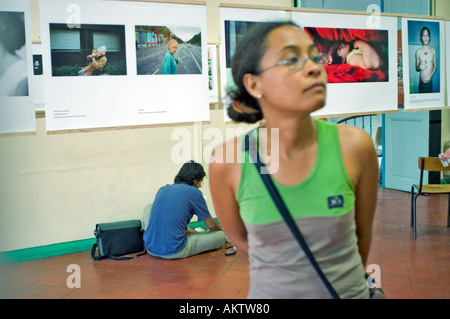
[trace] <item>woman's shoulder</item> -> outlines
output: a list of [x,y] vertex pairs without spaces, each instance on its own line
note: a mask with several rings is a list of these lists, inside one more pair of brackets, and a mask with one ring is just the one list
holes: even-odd
[[375,152],[375,148],[371,136],[364,130],[358,127],[350,125],[340,124],[338,125],[339,139],[340,143],[343,150],[347,150],[355,153],[356,154],[361,154],[368,152]]
[[210,160],[210,164],[225,164],[224,167],[227,164],[237,163],[240,158],[240,147],[241,143],[240,141],[241,137],[238,136],[223,143],[215,147],[212,152]]
[[215,182],[215,187],[218,189],[227,189],[229,186],[235,194],[238,188],[241,172],[241,162],[242,154],[240,141],[242,137],[238,136],[223,143],[215,147],[210,158],[209,167],[210,183]]
[[368,140],[372,141],[370,136],[366,131],[361,128],[351,125],[343,124],[339,124],[337,125],[339,134],[343,139],[344,137],[344,141],[358,141],[363,142]]

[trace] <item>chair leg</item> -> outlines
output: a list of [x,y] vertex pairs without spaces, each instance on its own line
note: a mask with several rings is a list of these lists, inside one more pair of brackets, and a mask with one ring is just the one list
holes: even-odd
[[414,203],[413,205],[414,201],[414,188],[412,185],[411,190],[411,227],[413,227],[413,211]]
[[447,227],[450,227],[450,194],[448,194],[448,204],[447,219]]
[[417,222],[416,205],[417,197],[420,195],[418,194],[414,196],[413,209],[413,216],[412,220],[413,224],[413,238],[416,239],[417,235]]

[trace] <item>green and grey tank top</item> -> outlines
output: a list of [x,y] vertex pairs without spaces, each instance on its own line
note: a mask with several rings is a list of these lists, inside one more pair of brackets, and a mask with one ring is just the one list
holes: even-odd
[[[369,292],[364,276],[364,267],[358,251],[354,209],[355,198],[353,185],[344,166],[339,142],[337,124],[316,120],[318,132],[318,150],[315,165],[309,176],[298,185],[286,186],[274,181],[276,186],[321,268],[341,298],[369,298]],[[242,157],[240,182],[236,196],[240,209],[240,214],[248,233],[250,268],[250,286],[248,298],[332,298],[282,218],[265,187],[249,154],[242,146]],[[258,129],[246,133],[258,135]],[[245,134],[240,140],[243,147]]]

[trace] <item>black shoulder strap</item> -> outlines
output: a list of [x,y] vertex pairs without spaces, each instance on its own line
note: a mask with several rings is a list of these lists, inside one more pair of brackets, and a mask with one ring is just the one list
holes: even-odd
[[[253,160],[257,170],[280,213],[284,219],[287,225],[295,237],[321,279],[334,299],[341,299],[322,271],[309,248],[295,222],[281,197],[272,180],[270,174],[261,173],[264,166],[260,159],[258,149],[254,140],[255,138],[252,133],[245,136],[245,150],[248,150]],[[256,150],[250,149],[256,146]]]

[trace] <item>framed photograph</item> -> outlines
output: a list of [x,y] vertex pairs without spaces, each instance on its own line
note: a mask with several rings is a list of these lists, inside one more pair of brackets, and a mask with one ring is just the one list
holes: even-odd
[[217,60],[217,52],[216,54],[217,46],[215,45],[208,45],[208,86],[209,98],[209,102],[212,103],[218,102],[218,81]]
[[405,110],[411,110],[444,106],[445,90],[444,88],[445,84],[444,26],[444,22],[437,20],[422,20],[402,18],[402,35],[404,63],[403,71],[404,79],[404,106]]
[[[46,121],[47,130],[51,131],[192,122],[209,120],[207,51],[206,32],[206,5],[118,1],[91,1],[75,2],[68,0],[40,0]],[[167,64],[171,69],[170,74],[164,71],[166,55],[170,58]],[[170,52],[169,45],[176,50]]]
[[397,18],[377,16],[375,21],[371,15],[301,12],[292,12],[293,21],[302,26],[322,53],[327,53],[331,58],[329,62],[323,65],[327,73],[328,80],[326,105],[320,110],[314,113],[313,116],[326,117],[389,112],[397,110]]
[[[450,80],[449,76],[450,72],[450,61],[446,61],[447,71],[447,97],[446,106],[449,106],[450,102]],[[450,44],[450,20],[447,20],[445,24],[446,26],[446,41],[447,45]]]
[[[304,29],[312,38],[321,53],[325,53],[329,55],[331,59],[324,67],[327,73],[328,83],[345,83],[368,82],[388,82],[389,78],[388,41],[388,30],[335,28],[309,27],[304,26]],[[369,60],[365,59],[365,55],[371,55]]]
[[62,76],[104,76],[127,75],[126,62],[125,31],[125,25],[119,25],[80,24],[78,28],[72,28],[66,23],[49,23],[50,39],[51,67],[53,77]]
[[43,74],[42,53],[42,45],[39,43],[32,43],[33,61],[33,74],[30,80],[30,85],[33,89],[34,93],[33,96],[35,111],[45,111],[44,96]]
[[135,27],[136,39],[136,54],[137,74],[155,75],[156,74],[202,74],[202,41],[201,27],[165,26],[146,26],[140,25]]
[[30,12],[29,1],[10,1],[6,2],[0,2],[0,133],[12,133],[36,131],[35,110],[33,98],[33,88],[30,80],[33,75],[33,63],[31,37]]
[[220,8],[221,24],[221,37],[222,41],[220,47],[221,75],[221,87],[222,99],[224,106],[224,119],[226,122],[232,120],[228,117],[227,110],[230,100],[227,95],[227,91],[235,85],[233,80],[231,66],[231,61],[234,56],[236,45],[239,41],[253,25],[259,22],[265,22],[269,21],[282,20],[286,19],[286,13],[283,11],[270,10],[250,9],[224,8]]

